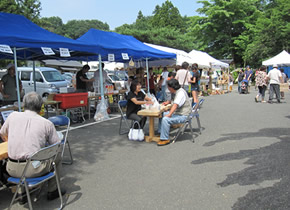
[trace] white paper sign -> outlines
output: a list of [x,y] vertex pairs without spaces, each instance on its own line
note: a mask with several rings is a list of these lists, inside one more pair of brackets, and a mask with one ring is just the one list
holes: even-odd
[[115,57],[114,54],[108,54],[108,61],[113,62],[115,61]]
[[6,45],[0,45],[0,52],[13,54],[12,50],[11,50],[10,46]]
[[60,56],[63,57],[70,57],[70,53],[68,48],[59,48],[60,52]]
[[42,51],[43,51],[44,55],[55,55],[55,54],[51,48],[45,47],[41,47]]
[[129,60],[129,57],[127,53],[122,53],[122,56],[123,60]]

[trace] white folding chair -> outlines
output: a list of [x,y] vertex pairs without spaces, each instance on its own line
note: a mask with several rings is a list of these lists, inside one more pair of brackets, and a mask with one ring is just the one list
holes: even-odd
[[[40,185],[45,182],[51,179],[55,178],[56,180],[59,195],[61,202],[60,209],[62,209],[64,205],[63,202],[60,185],[60,178],[58,173],[57,173],[55,160],[61,148],[61,143],[59,143],[43,148],[36,152],[26,161],[26,165],[24,169],[21,177],[19,178],[12,177],[8,178],[8,182],[15,184],[17,184],[16,190],[13,197],[9,207],[10,210],[16,198],[16,196],[20,187],[24,186],[25,188],[26,193],[29,207],[29,209],[33,209],[30,194],[29,188],[33,188]],[[51,160],[52,164],[51,165],[51,172],[42,176],[33,178],[27,178],[26,175],[27,169],[29,165],[30,165],[32,161],[45,161],[47,160]]]
[[[54,116],[47,119],[50,120],[55,126],[56,127],[66,127],[66,129],[64,137],[62,140],[62,143],[63,145],[61,157],[62,157],[62,163],[67,164],[72,164],[73,162],[73,160],[70,145],[68,139],[68,134],[70,127],[70,119],[68,117],[61,115],[57,115],[59,116]],[[70,160],[68,161],[64,161],[64,152],[67,145],[67,147],[69,152]]]
[[[176,135],[172,141],[172,143],[175,143],[176,139],[181,135],[179,134],[184,134],[184,132],[189,125],[190,128],[191,135],[192,137],[192,141],[194,142],[193,130],[192,125],[192,118],[196,117],[199,130],[200,135],[201,133],[201,126],[199,118],[199,112],[198,114],[200,102],[197,106],[197,104],[194,104],[191,111],[191,112],[187,117],[186,121],[183,123],[182,124],[179,128]],[[201,102],[202,104],[203,102],[203,101]]]

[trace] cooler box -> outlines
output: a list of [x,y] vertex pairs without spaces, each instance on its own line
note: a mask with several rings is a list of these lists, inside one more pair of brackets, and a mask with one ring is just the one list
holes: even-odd
[[57,101],[61,101],[60,108],[63,109],[67,109],[71,108],[87,106],[88,97],[88,93],[65,93],[63,94],[57,94],[54,96],[54,100]]

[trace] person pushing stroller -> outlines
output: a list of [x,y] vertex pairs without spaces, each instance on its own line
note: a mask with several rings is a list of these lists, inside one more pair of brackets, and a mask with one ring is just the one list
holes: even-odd
[[248,94],[248,80],[244,79],[243,79],[241,83],[241,92],[239,93],[244,94]]

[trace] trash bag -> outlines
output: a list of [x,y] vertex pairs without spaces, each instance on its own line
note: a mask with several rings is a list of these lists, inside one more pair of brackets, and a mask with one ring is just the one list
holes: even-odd
[[96,112],[94,116],[95,121],[102,121],[110,118],[109,117],[107,110],[108,106],[108,104],[107,100],[105,101],[106,100],[101,100],[98,104],[97,107]]

